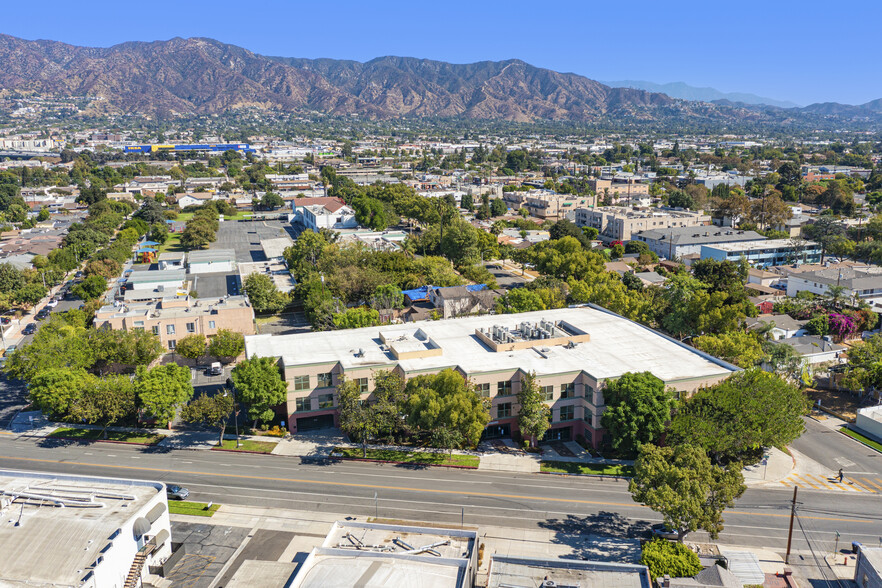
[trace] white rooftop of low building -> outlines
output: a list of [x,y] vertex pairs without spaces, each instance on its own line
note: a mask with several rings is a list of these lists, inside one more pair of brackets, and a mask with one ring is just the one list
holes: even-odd
[[818,244],[812,241],[802,241],[798,244],[790,239],[769,239],[767,240],[744,241],[732,243],[719,243],[704,245],[706,247],[723,251],[748,251],[774,249],[786,249],[798,247],[808,247]]
[[[570,308],[506,315],[481,316],[422,322],[404,327],[388,326],[286,335],[255,335],[246,337],[247,356],[281,357],[286,366],[333,363],[340,362],[344,369],[400,365],[405,372],[440,370],[449,367],[460,367],[466,374],[519,369],[541,375],[584,371],[598,379],[617,377],[627,372],[649,371],[667,383],[680,380],[724,376],[737,368],[599,307],[583,306]],[[542,345],[540,340],[535,347],[495,353],[475,335],[475,331],[499,326],[513,329],[525,322],[534,324],[543,320],[564,322],[575,334],[588,333],[591,340],[570,347]],[[396,360],[388,347],[382,344],[380,333],[389,341],[399,332],[410,333],[416,325],[442,350],[442,354],[429,357]]]
[[421,557],[408,558],[404,556],[375,553],[355,554],[341,553],[337,550],[315,549],[289,586],[293,588],[450,588],[462,588],[465,571],[461,564],[442,559]]
[[201,263],[232,261],[236,260],[236,254],[235,250],[229,249],[214,249],[212,250],[197,250],[189,252],[188,259],[190,265]]
[[260,243],[265,255],[268,259],[281,258],[285,249],[293,245],[293,239],[288,235],[269,239],[262,239]]
[[[0,470],[0,492],[5,503],[11,497],[20,496],[0,512],[0,586],[19,585],[38,585],[79,586],[93,564],[116,531],[159,493],[164,491],[162,483],[97,477]],[[54,504],[52,500],[66,500],[64,509]],[[32,498],[22,497],[23,493],[31,493]]]
[[577,586],[581,588],[650,588],[651,584],[647,567],[639,565],[563,559],[544,559],[521,557],[493,556],[491,560],[487,588],[530,588],[544,586],[543,582],[552,582],[558,586]]

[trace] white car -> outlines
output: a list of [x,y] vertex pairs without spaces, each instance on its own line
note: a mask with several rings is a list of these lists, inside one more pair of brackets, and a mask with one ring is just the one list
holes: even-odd
[[53,298],[46,304],[46,308],[54,308],[58,305],[58,301],[54,298]]

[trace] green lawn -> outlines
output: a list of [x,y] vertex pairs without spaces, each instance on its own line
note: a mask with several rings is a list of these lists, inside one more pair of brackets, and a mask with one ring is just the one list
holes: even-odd
[[195,516],[211,517],[219,508],[220,504],[212,504],[210,509],[205,508],[208,506],[206,503],[169,500],[168,505],[170,514],[179,514]]
[[[475,467],[479,466],[479,458],[475,456],[458,454],[438,453],[415,451],[388,450],[382,449],[367,449],[366,459],[400,462],[427,465],[449,465]],[[362,448],[345,448],[335,447],[333,453],[349,458],[364,458]]]
[[[154,445],[165,439],[164,435],[142,432],[129,432],[107,431],[107,440],[150,445]],[[86,429],[66,427],[61,427],[50,433],[49,437],[89,440],[105,440],[99,429]]]
[[247,440],[240,440],[238,449],[236,446],[236,440],[224,440],[223,443],[222,448],[226,450],[231,450],[255,452],[266,453],[271,453],[277,444],[276,442],[271,442]]
[[840,431],[873,449],[877,451],[882,452],[882,444],[861,434],[846,427],[841,427]]
[[565,462],[544,460],[540,462],[540,468],[542,472],[558,473],[579,474],[605,475],[612,476],[633,476],[633,467],[625,465],[591,464],[585,464],[574,462]]

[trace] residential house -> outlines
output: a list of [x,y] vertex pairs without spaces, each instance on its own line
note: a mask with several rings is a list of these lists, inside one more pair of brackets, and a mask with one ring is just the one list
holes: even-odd
[[340,198],[320,197],[318,198],[295,198],[292,202],[294,214],[293,222],[298,222],[307,228],[317,232],[323,228],[333,230],[353,229],[359,226],[355,218],[355,213],[353,209],[345,204]]
[[770,334],[772,339],[777,340],[786,339],[803,336],[807,334],[805,327],[807,320],[800,320],[794,319],[786,314],[768,314],[755,317],[747,317],[746,322],[747,328],[753,330],[763,329],[771,324]]
[[829,296],[831,287],[838,286],[842,288],[841,296],[842,300],[861,300],[873,305],[879,305],[882,301],[882,267],[875,266],[859,267],[838,266],[825,268],[798,274],[790,274],[787,279],[787,295],[792,297],[803,290],[822,296]]

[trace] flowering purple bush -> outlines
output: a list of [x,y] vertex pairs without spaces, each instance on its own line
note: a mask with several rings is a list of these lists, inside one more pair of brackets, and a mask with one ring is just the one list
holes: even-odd
[[847,339],[854,335],[857,331],[857,323],[854,318],[843,314],[832,313],[828,316],[829,328],[830,332],[840,341]]

